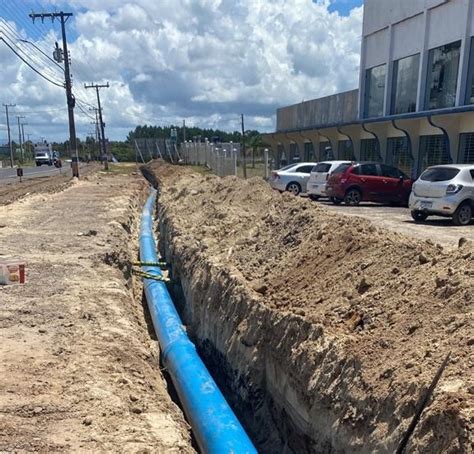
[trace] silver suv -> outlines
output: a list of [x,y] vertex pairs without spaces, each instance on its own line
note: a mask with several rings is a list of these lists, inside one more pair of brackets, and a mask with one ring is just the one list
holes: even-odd
[[474,207],[474,164],[451,164],[431,167],[424,171],[417,181],[413,185],[409,201],[409,206],[413,219],[417,222],[422,222],[426,220],[428,216],[433,215],[451,217],[455,225],[468,225],[473,217]]

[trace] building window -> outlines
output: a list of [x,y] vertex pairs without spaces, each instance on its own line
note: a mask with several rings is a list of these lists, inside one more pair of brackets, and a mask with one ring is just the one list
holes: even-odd
[[361,139],[361,148],[360,152],[361,156],[360,157],[361,161],[374,161],[381,162],[382,160],[380,153],[378,140],[374,138],[375,139]]
[[460,135],[460,149],[459,162],[465,164],[474,164],[474,133],[464,133]]
[[400,114],[414,112],[416,111],[416,107],[420,58],[420,54],[416,54],[396,61],[394,62],[393,73],[392,98],[391,114]]
[[300,151],[296,143],[291,143],[290,146],[290,162],[294,163],[301,162]]
[[385,88],[386,66],[385,64],[366,70],[365,95],[365,105],[364,109],[366,118],[378,117],[383,115]]
[[331,144],[328,140],[328,142],[320,142],[319,151],[319,157],[318,161],[334,160],[334,155]]
[[471,40],[470,50],[469,65],[468,80],[467,84],[466,99],[466,104],[474,104],[474,37],[472,37]]
[[414,162],[411,150],[410,143],[407,137],[398,137],[394,138],[387,138],[387,145],[388,157],[387,162],[403,171],[406,175],[413,176],[413,166]]
[[453,43],[430,50],[428,61],[427,89],[426,96],[426,108],[430,110],[455,106],[459,65],[460,57],[461,41]]
[[312,142],[305,142],[304,145],[304,160],[308,162],[312,162],[316,160],[316,157],[314,151],[314,147]]
[[352,141],[350,140],[342,140],[338,142],[338,159],[341,160],[350,160],[348,161],[354,160],[353,147]]
[[447,141],[444,135],[436,135],[432,136],[420,136],[420,168],[418,169],[420,174],[428,167],[436,165],[451,164],[451,159],[449,154]]

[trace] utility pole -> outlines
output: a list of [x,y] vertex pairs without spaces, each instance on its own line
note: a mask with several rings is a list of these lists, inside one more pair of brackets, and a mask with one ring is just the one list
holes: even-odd
[[24,154],[22,157],[23,159],[25,154],[26,156],[26,146],[24,130],[24,126],[29,124],[27,123],[21,123],[22,137],[22,141],[24,149],[25,147]]
[[15,167],[14,166],[14,160],[13,147],[11,139],[10,125],[9,120],[9,112],[8,108],[10,107],[14,107],[17,105],[13,104],[2,104],[5,108],[6,112],[7,125],[8,137],[8,141],[10,152],[10,160],[11,168]]
[[79,177],[79,161],[76,138],[76,132],[74,115],[75,99],[72,90],[72,83],[70,69],[70,62],[67,43],[66,32],[66,23],[73,14],[74,13],[66,13],[62,12],[31,14],[29,16],[33,21],[34,24],[35,19],[40,18],[43,23],[45,18],[51,18],[52,21],[59,18],[61,24],[63,48],[61,56],[58,48],[55,54],[58,62],[64,61],[65,85],[68,109],[69,127],[69,142],[71,150],[71,157],[75,156],[77,167],[73,167],[73,176]]
[[[99,125],[98,108],[94,107],[89,108],[89,110],[95,112],[95,122],[90,123],[95,125],[95,141],[97,144],[98,148],[98,152],[97,156],[100,157],[101,153],[101,142]],[[94,149],[94,154],[95,152],[95,147]]]
[[186,142],[186,123],[184,119],[183,122],[183,143]]
[[25,118],[25,116],[16,116],[18,123],[19,142],[20,148],[21,164],[23,164],[23,150],[22,137],[20,120]]
[[104,169],[108,171],[108,157],[106,144],[105,137],[105,130],[104,132],[105,125],[103,121],[102,111],[100,99],[100,88],[109,88],[109,83],[101,85],[97,84],[92,84],[88,85],[84,84],[85,89],[94,88],[96,89],[98,107],[100,126],[101,132],[102,154],[104,161]]
[[245,139],[245,135],[244,118],[244,114],[241,114],[241,118],[242,136],[242,154],[243,172],[243,176],[245,180],[247,177],[246,158]]

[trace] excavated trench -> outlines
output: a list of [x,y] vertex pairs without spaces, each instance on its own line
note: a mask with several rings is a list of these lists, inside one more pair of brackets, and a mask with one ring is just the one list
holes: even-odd
[[[183,169],[161,167],[143,172],[149,181],[161,187],[158,208],[160,253],[170,265],[170,276],[175,283],[170,288],[184,322],[204,361],[258,449],[261,453],[391,453],[396,451],[420,400],[449,348],[454,357],[411,439],[407,452],[469,452],[472,441],[472,391],[469,356],[472,328],[471,296],[473,288],[472,245],[468,242],[461,251],[444,251],[437,245],[406,239],[400,235],[381,232],[363,220],[344,220],[312,207],[306,202],[275,195],[258,182],[252,189],[238,180],[198,176]],[[318,222],[319,230],[308,232],[304,226],[311,221]],[[358,239],[352,238],[348,231],[357,231]],[[419,283],[424,293],[423,298],[415,284]]]

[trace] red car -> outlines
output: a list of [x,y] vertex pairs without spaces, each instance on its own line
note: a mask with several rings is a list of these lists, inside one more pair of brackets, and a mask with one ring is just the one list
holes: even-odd
[[365,162],[359,163],[343,164],[333,171],[328,180],[327,185],[327,194],[330,196],[333,203],[338,204],[344,201],[346,205],[358,205],[363,201],[407,205],[413,182],[413,180],[406,176],[402,171],[395,167],[375,162]]

